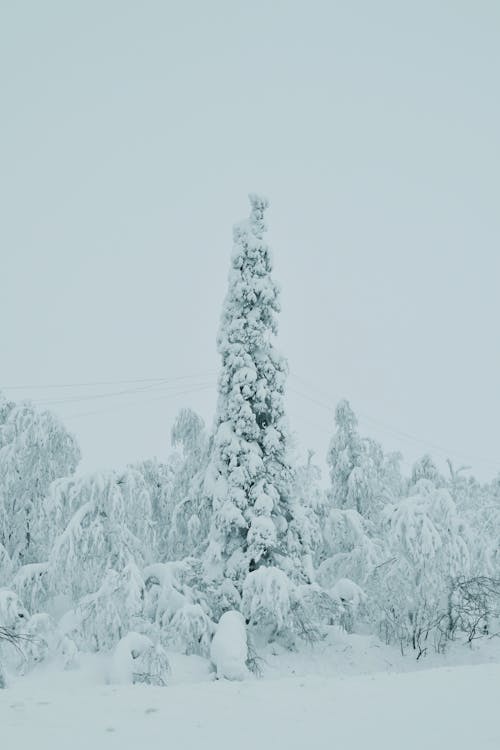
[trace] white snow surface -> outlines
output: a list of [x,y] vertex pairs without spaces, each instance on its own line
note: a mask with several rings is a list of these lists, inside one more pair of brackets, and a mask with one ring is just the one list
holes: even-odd
[[498,711],[500,684],[500,638],[467,649],[462,646],[444,657],[432,656],[418,663],[364,636],[348,636],[337,633],[330,642],[296,654],[270,647],[262,656],[262,677],[235,682],[215,678],[206,658],[171,655],[172,679],[167,687],[104,684],[107,666],[103,657],[83,658],[80,670],[63,672],[48,664],[17,680],[8,689],[0,691],[0,747],[21,750],[64,750],[69,747],[79,750],[131,750],[168,747],[177,750],[267,749],[362,750],[445,750],[497,750],[500,746],[500,719]]

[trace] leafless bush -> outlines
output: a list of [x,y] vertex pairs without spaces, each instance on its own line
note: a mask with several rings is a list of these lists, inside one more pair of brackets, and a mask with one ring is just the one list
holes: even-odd
[[432,637],[436,632],[441,621],[442,615],[423,605],[419,611],[413,611],[399,612],[392,608],[381,607],[382,615],[379,625],[379,632],[387,644],[396,642],[399,646],[403,656],[407,649],[412,649],[416,654],[417,660],[426,655],[429,647],[434,645],[438,651],[437,642]]
[[258,677],[262,677],[263,671],[262,664],[264,663],[264,659],[258,655],[254,644],[250,634],[247,634],[247,655],[246,666],[252,673]]
[[306,586],[301,592],[300,596],[292,603],[291,612],[292,631],[302,639],[311,645],[324,639],[323,625],[340,624],[341,616],[346,608],[342,607],[337,600],[333,598],[326,592],[320,589]]
[[444,620],[447,637],[452,640],[458,632],[464,633],[469,643],[481,637],[496,635],[492,630],[495,621],[500,615],[500,580],[486,576],[478,576],[471,578],[461,576],[452,581],[448,605],[448,611]]
[[[12,646],[22,654],[24,655],[22,648],[22,643],[32,640],[29,636],[23,635],[16,632],[10,628],[0,626],[0,644],[5,643]],[[4,673],[3,672],[1,662],[0,664],[0,689],[6,686]]]

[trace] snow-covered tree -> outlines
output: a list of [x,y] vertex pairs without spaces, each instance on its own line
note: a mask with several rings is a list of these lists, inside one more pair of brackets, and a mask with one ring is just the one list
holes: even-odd
[[411,474],[411,485],[416,485],[421,478],[432,482],[437,487],[444,487],[446,484],[444,478],[440,473],[430,454],[424,454],[419,460],[414,463]]
[[317,580],[327,589],[331,589],[339,578],[346,578],[352,580],[358,585],[363,587],[375,568],[382,562],[384,555],[384,546],[382,540],[378,537],[373,524],[362,516],[354,509],[344,509],[332,508],[323,526],[326,553],[325,558],[320,565],[317,572]]
[[152,547],[151,505],[147,488],[140,473],[131,468],[122,473],[104,472],[62,480],[54,484],[46,502],[46,514],[48,525],[58,530],[50,554],[48,571],[51,589],[54,593],[67,594],[77,601],[83,596],[97,591],[109,569],[119,573],[129,564],[142,565],[149,560]]
[[63,632],[75,641],[80,649],[95,651],[108,650],[130,631],[142,626],[144,622],[143,613],[145,594],[145,584],[140,570],[133,562],[129,562],[120,571],[106,567],[97,590],[81,598],[74,609],[65,615],[61,624]]
[[210,643],[214,630],[214,624],[211,618],[212,613],[205,594],[200,588],[202,581],[200,562],[194,558],[187,558],[183,560],[148,566],[144,571],[146,590],[145,612],[154,625],[160,628],[160,637],[163,645],[186,654],[198,654],[207,657],[210,647]]
[[404,494],[405,486],[405,481],[401,472],[402,453],[396,451],[385,453],[381,445],[375,440],[371,438],[363,438],[371,476],[372,498],[370,511],[367,515],[376,522],[384,506],[389,502],[393,502]]
[[476,543],[474,547],[474,556],[476,567],[481,574],[493,577],[500,581],[500,474],[491,483],[488,487],[485,499],[469,522],[476,533]]
[[177,416],[172,429],[171,436],[172,446],[181,450],[180,459],[177,464],[172,489],[172,511],[168,521],[167,549],[168,553],[167,559],[173,560],[202,553],[206,546],[210,525],[210,506],[204,494],[203,486],[208,460],[208,440],[203,419],[190,409],[182,409]]
[[252,194],[250,219],[236,224],[228,291],[224,305],[218,340],[218,346],[222,361],[215,429],[211,450],[210,464],[205,487],[212,506],[212,529],[206,558],[209,575],[224,576],[234,581],[238,589],[249,572],[263,565],[276,565],[297,576],[303,575],[300,551],[300,531],[296,528],[291,497],[293,478],[288,446],[288,429],[284,406],[284,393],[287,364],[274,345],[279,308],[279,290],[272,277],[271,252],[264,238],[266,199]]
[[450,490],[457,496],[462,508],[462,515],[467,524],[467,529],[472,560],[472,570],[475,576],[487,576],[500,580],[500,478],[496,477],[491,483],[481,484],[472,478],[466,480],[455,477]]
[[41,528],[43,509],[43,500],[51,483],[57,478],[67,476],[74,472],[81,456],[76,441],[55,416],[47,411],[39,412],[28,403],[15,404],[7,401],[0,395],[0,547],[7,553],[14,568],[24,564],[43,560],[47,554],[46,540]]
[[13,566],[7,551],[4,546],[0,542],[0,587],[5,586],[10,582],[12,577],[13,571]]
[[410,496],[393,505],[386,508],[384,514],[387,533],[387,560],[377,568],[372,577],[371,586],[374,601],[380,612],[380,627],[387,640],[399,642],[401,646],[410,645],[420,654],[424,652],[430,634],[434,631],[439,633],[447,611],[452,580],[458,576],[467,575],[470,569],[470,555],[466,542],[464,526],[457,512],[455,503],[446,489],[436,487],[429,479],[419,479],[412,490]]
[[[323,555],[317,573],[317,581],[332,594],[341,580],[343,590],[349,589],[353,594],[354,609],[359,609],[359,603],[365,598],[359,592],[364,590],[373,572],[384,559],[384,543],[380,531],[380,520],[383,507],[398,496],[402,486],[398,454],[385,455],[380,445],[375,440],[359,436],[357,419],[348,401],[342,399],[337,406],[335,413],[336,431],[331,441],[327,458],[330,469],[330,486],[327,493],[330,503],[329,511],[322,525],[324,540]],[[346,620],[353,626],[352,610]],[[345,598],[339,595],[342,602]]]
[[19,568],[12,580],[12,587],[19,597],[26,605],[29,611],[33,613],[39,612],[44,610],[50,597],[49,588],[48,563],[34,563],[28,564]]
[[168,539],[171,528],[174,500],[174,490],[177,474],[180,469],[180,458],[175,455],[165,462],[154,459],[148,459],[132,464],[129,468],[133,471],[139,472],[143,480],[150,499],[153,541],[152,558],[161,561],[171,559],[171,552],[168,545]]
[[296,551],[304,556],[304,564],[309,580],[314,580],[314,567],[321,561],[323,554],[323,527],[327,516],[328,506],[324,491],[320,486],[321,476],[321,469],[313,460],[314,452],[309,450],[306,463],[297,463],[294,473],[294,481],[292,490],[293,514],[293,519],[290,525],[292,530],[297,527],[297,533],[291,537],[300,543],[300,548]]
[[150,496],[154,529],[154,559],[160,561],[176,560],[199,553],[206,545],[210,523],[210,508],[203,491],[203,483],[208,461],[208,440],[203,419],[190,409],[184,408],[178,413],[171,431],[171,443],[174,450],[165,462],[161,462],[156,459],[145,460],[132,465],[143,477]]
[[367,446],[373,451],[373,445],[368,444],[359,436],[357,418],[347,400],[341,400],[338,404],[335,411],[335,419],[336,431],[332,438],[327,456],[327,461],[330,471],[330,482],[329,497],[333,507],[341,509],[353,509],[363,516],[369,516],[373,511],[373,507],[375,491],[373,466],[368,453]]

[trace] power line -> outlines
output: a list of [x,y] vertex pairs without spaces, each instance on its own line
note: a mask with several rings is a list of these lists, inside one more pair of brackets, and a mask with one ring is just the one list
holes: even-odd
[[288,390],[318,406],[323,409],[330,411],[333,415],[334,411],[334,407],[326,403],[308,395],[300,391],[292,386],[288,386]]
[[[442,454],[446,457],[451,455],[471,463],[480,463],[491,468],[498,469],[498,463],[487,459],[479,458],[472,459],[459,451],[442,446],[412,434],[391,426],[381,421],[362,412],[358,411],[359,416],[363,419],[398,437],[417,443]],[[334,412],[333,399],[324,391],[302,377],[294,373],[290,373],[293,378],[319,393],[326,395],[331,399],[328,403],[303,393],[293,387],[289,387],[291,391],[320,407],[325,409],[332,413]]]
[[[207,376],[216,374],[214,369],[202,372],[169,377],[157,377],[129,379],[90,381],[71,383],[18,385],[3,386],[2,390],[57,390],[126,385],[140,387],[128,387],[115,391],[93,394],[74,394],[68,397],[39,399],[32,399],[36,405],[49,407],[75,403],[119,397],[132,394],[148,394],[155,391],[171,390],[172,392],[155,400],[188,394],[212,387],[216,384],[206,381]],[[453,455],[469,462],[478,463],[497,469],[498,463],[485,459],[470,459],[461,452],[435,443],[387,424],[379,419],[358,410],[358,415],[364,420],[397,437],[423,446],[446,456]],[[341,397],[332,398],[332,395],[298,374],[291,372],[290,374],[293,379],[322,397],[313,396],[289,385],[289,391],[328,412],[331,420],[334,413],[334,401]],[[70,415],[69,419],[103,413],[111,409],[104,409]],[[197,383],[191,382],[192,388],[175,392],[175,388],[197,379],[203,379]],[[327,432],[327,428],[314,425],[315,428]],[[300,416],[312,426],[312,422]],[[111,411],[117,410],[112,407]]]
[[35,390],[56,389],[77,388],[116,385],[120,385],[144,383],[153,383],[168,380],[185,380],[203,376],[215,374],[216,370],[209,370],[200,373],[188,375],[184,375],[166,378],[166,377],[145,378],[122,380],[94,381],[71,383],[48,384],[8,385],[0,386],[0,390]]
[[[160,381],[160,382],[139,388],[124,389],[110,392],[70,397],[56,400],[48,399],[35,401],[36,405],[49,406],[55,406],[59,405],[117,397],[125,395],[164,390],[173,390],[185,384],[178,382],[175,383],[166,381]],[[206,384],[206,379],[198,383],[192,385]]]
[[104,398],[108,398],[136,393],[147,392],[160,387],[164,381],[157,381],[159,382],[147,386],[120,390],[94,394],[78,395],[55,399],[36,399],[34,400],[37,405],[44,406],[54,406],[90,400],[95,400]]
[[127,408],[142,407],[146,403],[159,401],[174,397],[200,392],[217,386],[215,382],[211,382],[181,391],[170,393],[143,401],[137,403],[129,402],[102,409],[85,412],[79,412],[65,416],[65,419],[75,419],[83,417],[98,415],[120,411]]
[[303,422],[316,430],[323,433],[326,436],[331,436],[331,432],[325,425],[320,425],[314,421],[305,416],[294,408],[293,408],[288,411],[293,417],[293,418]]

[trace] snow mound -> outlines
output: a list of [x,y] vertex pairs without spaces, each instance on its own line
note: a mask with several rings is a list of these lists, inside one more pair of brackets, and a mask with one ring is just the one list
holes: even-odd
[[222,615],[218,624],[212,641],[210,653],[211,659],[216,668],[218,677],[230,680],[244,680],[248,675],[248,670],[246,664],[248,653],[246,628],[243,616],[238,611],[228,611]]

